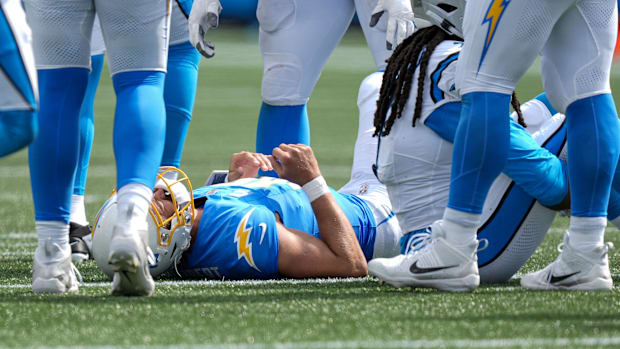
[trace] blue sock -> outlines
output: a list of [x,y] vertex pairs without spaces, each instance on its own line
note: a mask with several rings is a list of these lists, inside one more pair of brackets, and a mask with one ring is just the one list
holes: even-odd
[[618,160],[620,149],[620,130],[616,109],[611,94],[603,94],[578,100],[569,105],[566,112],[568,139],[568,168],[571,199],[572,216],[585,217],[607,217],[607,207],[610,195],[611,183]]
[[460,211],[477,214],[481,213],[485,198],[492,183],[502,170],[507,156],[510,138],[509,113],[510,95],[485,92],[475,92],[464,95],[462,99],[463,104],[454,142],[450,190],[448,207]]
[[81,105],[80,114],[80,137],[78,159],[74,184],[73,194],[80,195],[84,195],[88,168],[94,135],[94,102],[104,62],[104,54],[91,56],[91,65],[92,69],[88,77],[88,82],[84,98]]
[[610,192],[610,199],[609,201],[607,210],[608,214],[607,216],[609,221],[610,221],[616,218],[620,217],[620,193],[613,189]]
[[69,222],[69,218],[75,171],[77,163],[79,146],[79,113],[88,80],[88,70],[83,68],[64,68],[61,69],[38,70],[38,78],[40,94],[39,128],[42,130],[29,148],[29,161],[32,191],[34,203],[36,220],[45,220]]
[[[273,106],[263,102],[261,106],[257,127],[256,144],[256,152],[270,155],[273,149],[283,143],[288,144],[296,144],[300,143],[310,145],[310,131],[306,105],[288,106]],[[277,177],[275,171],[260,172],[260,175],[267,176]]]
[[163,151],[165,131],[165,108],[163,96],[163,88],[165,76],[164,72],[150,71],[132,71],[115,74],[112,78],[117,98],[114,125],[114,150],[117,168],[117,188],[119,189],[126,184],[133,183],[143,184],[151,188],[153,187],[161,160]]
[[166,109],[166,128],[165,143],[161,165],[179,167],[188,127],[192,117],[192,110],[194,105],[198,75],[198,69],[201,55],[198,52],[188,41],[181,44],[170,46],[168,56],[168,72],[165,79],[164,90],[164,98]]

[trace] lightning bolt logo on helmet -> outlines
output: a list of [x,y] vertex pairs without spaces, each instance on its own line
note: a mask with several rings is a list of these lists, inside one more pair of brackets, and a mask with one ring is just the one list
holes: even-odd
[[241,220],[237,227],[235,236],[234,241],[237,245],[237,249],[238,259],[245,258],[246,262],[253,268],[260,272],[261,272],[259,268],[255,265],[252,254],[252,243],[249,242],[250,234],[252,230],[252,227],[247,228],[247,223],[250,217],[254,210],[254,207],[248,212],[247,212]]
[[511,0],[491,0],[490,4],[482,24],[489,23],[488,29],[478,69],[478,72],[484,60],[488,50],[493,40],[495,34],[497,30],[498,25],[505,11]]

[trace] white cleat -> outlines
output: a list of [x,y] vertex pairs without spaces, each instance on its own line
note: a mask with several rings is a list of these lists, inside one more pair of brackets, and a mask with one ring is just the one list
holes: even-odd
[[589,251],[578,251],[569,243],[569,232],[565,232],[563,241],[558,247],[560,254],[556,260],[543,269],[535,272],[524,275],[521,279],[521,286],[528,289],[541,290],[611,290],[613,287],[613,281],[611,277],[608,261],[608,252],[614,248],[612,243],[608,243]]
[[112,236],[112,240],[110,244],[109,262],[113,267],[114,273],[112,287],[112,295],[117,296],[148,296],[152,295],[155,285],[152,277],[149,271],[149,258],[152,262],[154,258],[150,249],[144,242],[141,236],[146,236],[146,232],[123,232],[121,228],[115,227]]
[[34,293],[73,293],[78,291],[78,277],[81,282],[81,276],[76,268],[71,261],[71,248],[67,245],[65,249],[59,245],[48,240],[42,248],[37,247],[34,255],[32,288]]
[[431,225],[430,232],[416,234],[410,239],[407,253],[391,258],[372,259],[368,264],[368,269],[370,274],[396,287],[432,288],[444,291],[458,292],[471,291],[479,286],[479,276],[476,253],[478,246],[478,241],[465,246],[454,246],[445,239],[445,233],[437,221]]

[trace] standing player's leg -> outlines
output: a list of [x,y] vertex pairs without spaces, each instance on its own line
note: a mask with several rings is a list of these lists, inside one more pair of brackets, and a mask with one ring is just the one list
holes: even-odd
[[542,271],[530,274],[522,279],[522,286],[538,289],[611,289],[613,285],[607,261],[607,249],[604,243],[604,234],[607,223],[607,212],[612,180],[620,151],[620,131],[616,109],[611,94],[609,79],[617,32],[617,4],[615,0],[600,1],[578,1],[557,22],[542,53],[543,83],[552,104],[561,112],[566,112],[568,139],[568,169],[571,197],[571,217],[569,230],[564,239],[564,248],[556,261]]
[[79,123],[79,151],[71,202],[69,236],[72,253],[72,259],[74,263],[78,263],[88,259],[90,254],[88,246],[83,240],[91,233],[85,209],[84,195],[91,151],[94,135],[94,101],[104,62],[104,53],[91,55],[91,65],[92,69],[88,76],[88,82],[85,94],[80,110]]
[[377,71],[384,71],[387,65],[386,61],[394,51],[386,49],[386,44],[387,16],[382,16],[374,27],[369,27],[371,13],[378,1],[368,0],[355,0],[355,5],[356,13],[369,48],[373,57]]
[[497,0],[467,2],[463,26],[464,46],[457,64],[456,86],[462,97],[461,117],[455,134],[449,200],[443,219],[437,224],[433,233],[438,237],[444,237],[448,248],[428,248],[424,256],[420,255],[420,264],[427,268],[446,267],[457,264],[460,268],[447,268],[442,278],[448,288],[460,282],[468,284],[455,289],[472,289],[478,286],[478,268],[465,268],[465,265],[475,265],[475,260],[466,256],[474,256],[477,246],[475,233],[479,226],[484,202],[490,186],[504,166],[508,152],[510,135],[509,110],[510,97],[517,83],[535,59],[550,33],[554,23],[569,5],[565,2],[544,1],[540,2],[520,0],[515,1]]
[[0,98],[0,157],[13,153],[31,143],[37,132],[36,112],[38,100],[37,81],[31,42],[31,34],[20,1],[14,0],[1,0],[0,5],[0,89],[1,93]]
[[39,242],[34,258],[33,277],[33,292],[64,292],[77,290],[77,284],[71,260],[71,250],[69,244],[69,220],[72,192],[79,147],[79,113],[87,83],[90,65],[90,54],[89,39],[94,16],[94,7],[90,1],[74,0],[61,1],[51,0],[27,0],[25,4],[28,21],[33,31],[35,57],[41,94],[39,118],[39,127],[42,131],[29,149],[29,162],[35,214],[35,224]]
[[129,7],[125,1],[95,0],[97,11],[104,36],[113,83],[117,98],[114,126],[114,150],[117,168],[118,219],[114,228],[109,259],[115,271],[112,288],[112,295],[151,295],[154,289],[154,283],[149,273],[147,259],[152,255],[147,246],[147,216],[155,180],[163,152],[165,125],[165,109],[163,92],[168,46],[170,2],[163,0],[152,1],[148,0],[132,1]]
[[[170,45],[168,55],[168,65],[164,88],[164,99],[166,107],[166,130],[165,143],[161,165],[179,167],[181,162],[183,148],[194,105],[198,76],[198,71],[201,55],[189,42],[189,38],[187,20],[175,2],[173,9],[171,24]],[[176,171],[170,171],[163,175],[176,175]]]
[[[354,6],[351,0],[336,1],[326,0],[305,1],[295,0],[259,0],[257,15],[260,24],[259,43],[264,63],[264,71],[262,81],[262,91],[263,103],[258,117],[256,151],[267,154],[282,143],[310,143],[310,133],[306,105],[312,91],[329,56],[344,34],[354,14]],[[276,176],[274,171],[270,175]]]

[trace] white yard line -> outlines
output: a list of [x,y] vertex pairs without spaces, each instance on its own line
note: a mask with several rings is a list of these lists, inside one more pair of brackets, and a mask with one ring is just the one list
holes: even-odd
[[[290,279],[268,280],[228,280],[224,281],[216,280],[178,280],[156,281],[156,286],[211,286],[224,285],[241,286],[264,285],[274,284],[279,285],[292,285],[315,284],[327,284],[363,282],[367,279],[355,278],[332,278],[326,279],[314,278],[312,279]],[[80,285],[81,288],[109,287],[112,282],[87,282]],[[503,286],[486,287],[483,286],[483,290],[514,291],[523,289],[521,287],[509,286]],[[0,289],[7,289],[30,288],[32,284],[0,284]],[[620,274],[613,274],[612,277],[620,277]],[[613,289],[620,289],[620,285],[616,285]],[[519,279],[519,276],[514,279]]]
[[[153,346],[94,346],[62,347],[72,349],[82,348],[87,349],[111,349],[124,348],[147,349],[235,349],[250,349],[267,348],[284,349],[319,348],[336,349],[359,348],[443,348],[447,347],[464,348],[498,348],[519,347],[523,348],[532,347],[558,347],[573,346],[586,347],[615,346],[620,345],[620,337],[587,337],[583,338],[517,338],[495,339],[458,339],[454,340],[444,339],[389,341],[325,341],[270,343],[262,343],[216,344]],[[39,349],[56,349],[61,347],[35,347]]]

